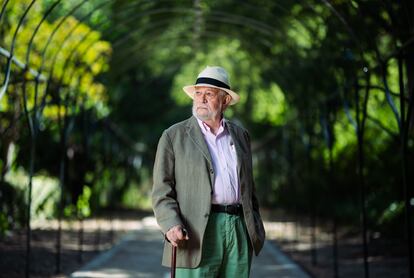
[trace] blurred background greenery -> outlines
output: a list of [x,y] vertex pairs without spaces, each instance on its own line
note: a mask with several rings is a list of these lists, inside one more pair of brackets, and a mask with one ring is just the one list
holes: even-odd
[[241,94],[241,102],[226,112],[226,117],[247,128],[251,132],[257,192],[263,208],[280,209],[303,215],[311,213],[323,219],[335,218],[344,224],[359,226],[362,207],[366,208],[367,225],[371,229],[394,236],[404,235],[404,211],[408,200],[412,202],[413,168],[413,127],[407,121],[407,106],[413,98],[414,63],[413,24],[413,4],[409,1],[265,1],[160,1],[92,0],[88,1],[13,0],[3,1],[0,31],[0,66],[2,86],[0,97],[0,233],[24,226],[30,194],[32,200],[30,205],[32,218],[56,218],[61,207],[65,217],[87,217],[103,210],[121,208],[150,209],[152,167],[158,138],[166,127],[191,115],[191,100],[182,92],[182,86],[193,83],[198,73],[207,65],[221,65],[229,71],[233,89]]

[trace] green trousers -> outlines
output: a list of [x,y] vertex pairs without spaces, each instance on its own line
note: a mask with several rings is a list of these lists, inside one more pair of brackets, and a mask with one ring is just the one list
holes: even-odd
[[183,268],[177,268],[176,273],[176,278],[240,278],[249,277],[252,253],[252,249],[247,232],[244,220],[242,216],[232,215],[225,213],[214,213],[212,212],[209,217],[204,238],[201,262],[198,268],[193,269]]

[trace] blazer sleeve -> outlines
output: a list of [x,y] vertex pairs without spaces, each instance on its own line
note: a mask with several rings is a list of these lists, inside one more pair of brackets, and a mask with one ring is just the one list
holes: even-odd
[[175,158],[172,141],[166,130],[164,131],[159,141],[157,149],[153,171],[152,205],[156,219],[164,234],[171,228],[177,225],[183,225],[180,216],[179,206],[176,199],[175,180]]

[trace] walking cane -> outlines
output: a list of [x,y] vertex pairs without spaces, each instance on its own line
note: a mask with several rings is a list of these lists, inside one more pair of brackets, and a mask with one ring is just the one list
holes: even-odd
[[[176,259],[177,247],[173,245],[172,246],[171,264],[171,278],[175,278],[176,266]],[[182,232],[184,237],[187,237],[187,230],[184,228],[182,228]]]
[[175,278],[176,266],[176,254],[177,248],[176,246],[172,246],[172,250],[171,265],[171,278]]

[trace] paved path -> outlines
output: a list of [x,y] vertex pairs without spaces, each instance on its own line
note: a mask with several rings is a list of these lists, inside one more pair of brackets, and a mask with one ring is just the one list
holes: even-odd
[[[158,230],[153,218],[147,218],[142,221],[141,228],[127,235],[116,245],[108,251],[103,253],[79,270],[71,274],[70,278],[94,278],[98,277],[107,278],[130,278],[134,277],[151,278],[164,278],[169,277],[169,269],[161,266],[160,265],[162,253],[162,235]],[[253,263],[251,273],[251,278],[308,278],[310,277],[275,246],[267,241],[263,250],[259,256],[253,258]]]

